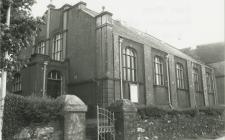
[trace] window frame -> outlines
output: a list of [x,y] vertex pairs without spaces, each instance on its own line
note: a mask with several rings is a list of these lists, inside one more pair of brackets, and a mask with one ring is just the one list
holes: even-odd
[[64,48],[63,47],[63,34],[61,33],[56,35],[55,35],[53,39],[52,48],[52,59],[56,61],[63,61],[64,56],[63,55]]
[[184,65],[181,63],[177,62],[175,66],[176,72],[176,77],[177,89],[185,89],[185,79],[184,75],[185,75]]
[[128,46],[124,48],[123,47],[122,54],[122,66],[123,80],[133,82],[137,82],[137,53],[135,49],[129,46]]
[[[60,72],[56,70],[53,70],[49,72],[48,75],[47,79],[50,80],[62,81],[62,74]],[[53,73],[55,73],[55,77],[54,78]],[[49,76],[50,74],[50,78]]]
[[43,41],[39,43],[37,49],[37,53],[40,54],[45,54],[46,50],[46,43],[47,42]]
[[153,64],[154,80],[154,85],[161,86],[165,86],[165,82],[164,79],[165,81],[164,77],[165,79],[164,74],[165,76],[164,69],[164,61],[163,57],[159,56],[160,55],[155,55],[153,60]]
[[195,91],[200,93],[203,92],[202,85],[202,83],[201,70],[197,64],[195,64],[194,63],[193,67],[192,71],[193,69],[192,75],[193,73],[193,77],[194,87]]
[[206,82],[207,90],[208,94],[214,94],[214,81],[213,77],[212,72],[206,72]]
[[22,86],[21,81],[22,83],[21,78],[21,74],[18,73],[14,75],[14,79],[12,87],[12,92],[18,92],[22,91]]

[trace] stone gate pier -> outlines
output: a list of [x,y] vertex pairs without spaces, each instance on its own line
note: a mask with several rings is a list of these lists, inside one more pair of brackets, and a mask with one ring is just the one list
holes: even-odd
[[86,132],[85,134],[86,124],[85,115],[87,111],[87,107],[81,99],[74,95],[63,95],[58,98],[63,104],[64,105],[63,109],[64,119],[64,140],[86,140]]

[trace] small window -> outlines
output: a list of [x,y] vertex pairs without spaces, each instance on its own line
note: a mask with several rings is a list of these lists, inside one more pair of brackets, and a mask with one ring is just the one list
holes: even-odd
[[58,34],[58,36],[57,34],[53,40],[52,54],[52,58],[53,60],[62,61],[63,59],[63,47],[62,38],[62,34]]
[[45,54],[46,47],[45,42],[41,42],[38,46],[37,51],[38,54]]
[[136,59],[136,51],[133,49],[129,47],[125,47],[127,48],[123,49],[123,79],[129,81],[134,81],[132,82],[136,81],[136,72],[137,68]]
[[154,59],[154,84],[157,85],[164,85],[164,81],[163,68],[163,59],[161,57],[157,56],[155,56]]
[[12,87],[12,92],[18,92],[22,90],[21,87],[21,78],[20,74],[15,74],[14,79],[14,81]]
[[214,92],[213,87],[213,80],[212,73],[208,72],[206,72],[206,76],[207,88],[208,93],[213,93]]
[[176,65],[176,72],[177,84],[177,88],[180,89],[184,89],[185,88],[184,85],[184,68],[182,64],[178,63]]

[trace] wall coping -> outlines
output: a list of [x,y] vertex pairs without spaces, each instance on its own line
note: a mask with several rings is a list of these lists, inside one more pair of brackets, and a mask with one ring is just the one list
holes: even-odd
[[134,103],[133,104],[130,100],[126,99],[119,99],[121,100],[117,100],[109,106],[109,109],[114,112],[137,112],[137,109]]
[[64,105],[63,110],[65,112],[87,112],[87,107],[81,99],[74,95],[63,95],[57,98],[57,100],[59,100],[62,104],[63,102],[63,107]]

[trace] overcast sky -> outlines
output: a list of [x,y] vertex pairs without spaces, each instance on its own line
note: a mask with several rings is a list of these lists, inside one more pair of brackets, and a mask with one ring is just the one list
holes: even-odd
[[[88,8],[98,12],[102,12],[102,6],[105,6],[105,10],[113,13],[113,18],[124,22],[128,25],[136,28],[140,30],[148,33],[178,48],[193,47],[197,45],[218,42],[224,42],[224,0],[82,0],[87,3]],[[42,16],[46,9],[46,7],[49,3],[50,0],[35,0],[38,2],[32,7],[32,12],[34,16]],[[73,5],[81,0],[53,0],[53,4],[58,8],[62,6],[66,3]]]

